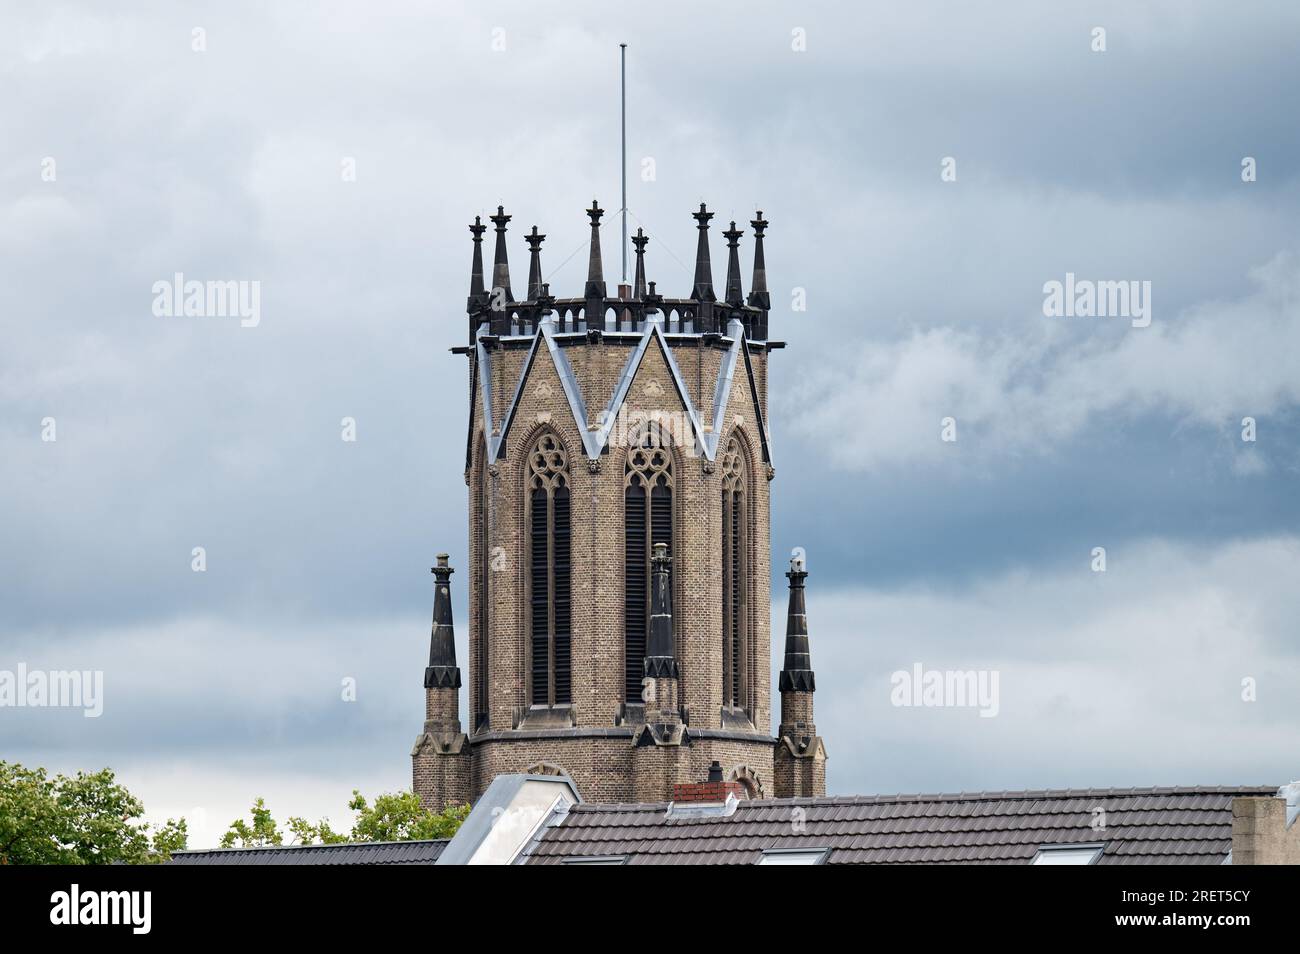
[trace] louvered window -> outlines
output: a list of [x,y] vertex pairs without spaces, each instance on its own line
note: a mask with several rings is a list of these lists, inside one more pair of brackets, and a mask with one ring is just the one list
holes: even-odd
[[654,543],[666,543],[671,554],[673,542],[673,488],[670,451],[662,445],[657,431],[629,454],[625,486],[625,700],[638,704],[642,698],[642,680],[649,625],[650,591],[650,553]]
[[476,456],[474,483],[477,492],[475,528],[476,568],[477,577],[474,636],[476,648],[472,658],[473,672],[473,729],[477,730],[488,723],[489,647],[489,585],[488,482],[489,478],[484,465],[484,455],[480,441]]
[[530,633],[529,649],[530,701],[536,705],[563,705],[571,702],[571,594],[570,500],[566,452],[555,434],[545,433],[538,439],[529,457],[528,510],[528,577]]
[[741,443],[734,437],[729,440],[721,460],[722,596],[723,642],[723,705],[738,708],[747,708],[750,677],[748,666],[748,545],[749,541],[747,509],[745,457]]

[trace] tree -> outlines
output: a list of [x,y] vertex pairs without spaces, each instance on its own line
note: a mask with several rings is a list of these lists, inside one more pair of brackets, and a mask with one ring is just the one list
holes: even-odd
[[240,819],[235,820],[220,841],[220,847],[225,848],[240,847],[244,848],[278,846],[283,843],[283,838],[270,812],[266,807],[263,799],[258,797],[251,810],[252,825]]
[[[326,818],[314,824],[301,817],[291,816],[286,823],[291,844],[333,844],[351,842],[401,841],[451,838],[470,811],[470,805],[452,806],[441,812],[434,812],[422,807],[417,796],[411,792],[380,794],[372,805],[355,789],[348,807],[357,814],[350,834],[334,831]],[[263,799],[258,797],[251,810],[251,824],[238,818],[219,842],[222,848],[278,846],[284,844],[285,835],[274,820]]]
[[417,796],[412,792],[391,793],[377,796],[373,806],[368,805],[366,799],[355,789],[349,807],[357,814],[352,833],[352,841],[396,841],[450,838],[454,835],[470,812],[470,805],[451,806],[440,812],[433,812],[422,807]]
[[0,761],[0,864],[65,864],[154,863],[168,860],[171,852],[185,849],[187,836],[185,820],[169,820],[157,829],[139,821],[144,812],[142,803],[117,781],[111,769],[106,768],[96,773],[49,777],[44,768],[29,769],[19,764]]

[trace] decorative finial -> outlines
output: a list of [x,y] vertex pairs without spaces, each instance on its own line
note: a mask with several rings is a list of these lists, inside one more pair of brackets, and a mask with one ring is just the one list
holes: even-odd
[[744,299],[741,283],[740,268],[738,253],[739,238],[743,235],[743,231],[736,228],[736,224],[734,220],[730,224],[730,228],[722,233],[727,240],[728,250],[728,266],[725,299],[727,303],[736,307],[743,305]]
[[482,224],[481,216],[476,216],[474,222],[469,227],[473,237],[473,248],[471,270],[471,283],[466,305],[467,313],[470,317],[469,324],[469,342],[471,346],[474,344],[479,326],[486,320],[481,315],[487,302],[483,276],[482,237],[487,227]]
[[470,295],[471,299],[480,298],[484,295],[484,289],[482,254],[481,250],[482,236],[487,227],[481,223],[481,216],[476,216],[473,224],[469,228],[473,236],[473,254],[471,272],[471,282]]
[[753,276],[748,302],[752,307],[764,310],[770,309],[770,298],[767,287],[763,241],[766,228],[770,223],[764,219],[762,211],[758,209],[755,219],[750,222],[754,232],[754,244]]
[[[588,277],[584,292],[584,297],[589,300],[595,298],[605,298],[607,294],[606,285],[603,276],[603,266],[601,252],[599,230],[599,221],[604,212],[598,205],[597,201],[593,199],[592,207],[586,211],[591,220],[591,235]],[[589,317],[589,322],[595,319]]]
[[529,233],[524,237],[530,248],[530,266],[528,286],[528,299],[535,301],[541,296],[542,275],[540,263],[540,247],[546,236],[538,232],[538,228],[535,224]]
[[716,301],[716,296],[712,286],[712,279],[708,240],[708,223],[714,214],[707,211],[705,203],[701,202],[699,211],[691,215],[697,220],[699,233],[696,262],[694,286],[691,297],[697,301],[706,302]]
[[505,214],[503,207],[499,204],[497,214],[490,217],[495,226],[496,240],[493,274],[493,289],[503,289],[505,301],[514,301],[511,289],[505,237],[507,223],[511,220],[512,216]]
[[638,227],[637,231],[631,240],[635,248],[635,257],[636,255],[633,300],[644,300],[647,291],[646,286],[644,262],[644,255],[645,247],[649,241],[649,237],[645,236],[642,228]]

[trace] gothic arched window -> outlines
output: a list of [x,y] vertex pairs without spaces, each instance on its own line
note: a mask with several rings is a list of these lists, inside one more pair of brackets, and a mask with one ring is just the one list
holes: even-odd
[[488,723],[489,650],[489,577],[490,569],[488,524],[489,514],[489,476],[485,464],[482,435],[478,433],[471,477],[473,502],[471,506],[474,532],[476,595],[473,630],[474,646],[471,658],[473,692],[471,702],[473,709],[471,731],[475,731]]
[[671,453],[655,432],[644,438],[628,455],[625,480],[625,701],[640,703],[642,696],[642,682],[649,624],[650,598],[650,556],[653,543],[666,543],[672,553],[673,535],[673,490]]
[[571,640],[570,594],[571,590],[570,497],[566,451],[556,434],[544,433],[535,442],[528,459],[528,575],[529,593],[531,702],[535,705],[563,705],[571,702],[570,652]]
[[749,689],[748,644],[749,535],[748,530],[747,472],[743,444],[733,436],[728,442],[720,462],[721,482],[723,665],[723,704],[729,707],[746,708]]

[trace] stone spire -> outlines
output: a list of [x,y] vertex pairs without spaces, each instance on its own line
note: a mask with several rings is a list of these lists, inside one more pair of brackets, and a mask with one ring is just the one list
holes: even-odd
[[763,218],[763,214],[760,209],[756,214],[756,219],[750,222],[754,232],[754,248],[753,275],[748,302],[752,307],[764,310],[770,309],[770,298],[767,287],[763,241],[765,230],[770,223]]
[[811,664],[804,595],[807,572],[802,552],[797,550],[787,576],[790,581],[788,618],[783,668],[779,676],[781,714],[777,746],[774,755],[774,786],[777,797],[819,797],[825,795],[826,752],[822,739],[818,736],[814,718],[815,679]]
[[638,227],[637,231],[631,240],[635,247],[635,272],[633,294],[633,299],[639,301],[644,299],[647,291],[646,286],[644,260],[645,247],[650,239],[644,235],[642,227]]
[[456,660],[449,577],[452,573],[447,554],[437,554],[437,564],[432,570],[435,577],[435,594],[429,660],[424,676],[426,707],[424,725],[412,748],[412,788],[425,808],[440,811],[448,806],[465,804],[473,799],[471,780],[472,760],[469,744],[459,721],[459,694],[461,675]]
[[461,685],[461,675],[456,659],[449,577],[455,571],[449,566],[447,553],[437,554],[437,565],[431,569],[435,577],[435,592],[429,661],[424,677],[425,689],[445,688],[458,690]]
[[467,311],[472,314],[480,309],[486,297],[483,277],[482,242],[482,237],[487,227],[481,223],[481,216],[476,216],[474,223],[468,226],[473,236],[473,251],[471,271],[471,284],[467,304]]
[[791,559],[791,570],[785,574],[789,580],[789,597],[784,662],[779,678],[779,691],[783,693],[794,691],[811,693],[815,691],[815,680],[811,662],[805,606],[805,582],[807,575],[804,558],[799,554]]
[[[593,199],[592,208],[586,211],[591,220],[591,233],[588,276],[584,292],[584,299],[604,299],[608,293],[604,279],[599,230],[599,220],[605,211],[598,207],[597,201]],[[594,324],[595,316],[588,316],[589,328]]]
[[510,287],[510,279],[505,238],[508,223],[512,217],[504,213],[503,207],[499,205],[496,214],[490,217],[495,226],[496,239],[493,274],[492,281],[494,289],[499,288],[503,290],[506,301],[515,301]]
[[691,215],[697,220],[699,233],[696,260],[694,286],[691,297],[697,301],[706,302],[716,302],[716,295],[713,289],[708,239],[708,223],[714,214],[707,211],[706,206],[702,201],[699,211]]
[[736,229],[736,224],[734,220],[730,224],[730,228],[722,233],[727,240],[728,250],[728,264],[725,299],[728,304],[739,308],[745,303],[741,283],[740,266],[738,254],[738,242],[744,231]]
[[650,623],[644,667],[645,677],[657,679],[676,679],[678,675],[678,665],[675,656],[675,641],[673,627],[670,566],[672,562],[666,543],[655,543],[652,552],[652,594]]
[[528,285],[528,300],[535,301],[542,296],[542,274],[540,262],[540,247],[545,238],[545,234],[539,234],[537,226],[534,225],[530,233],[524,237],[530,248],[530,265]]

